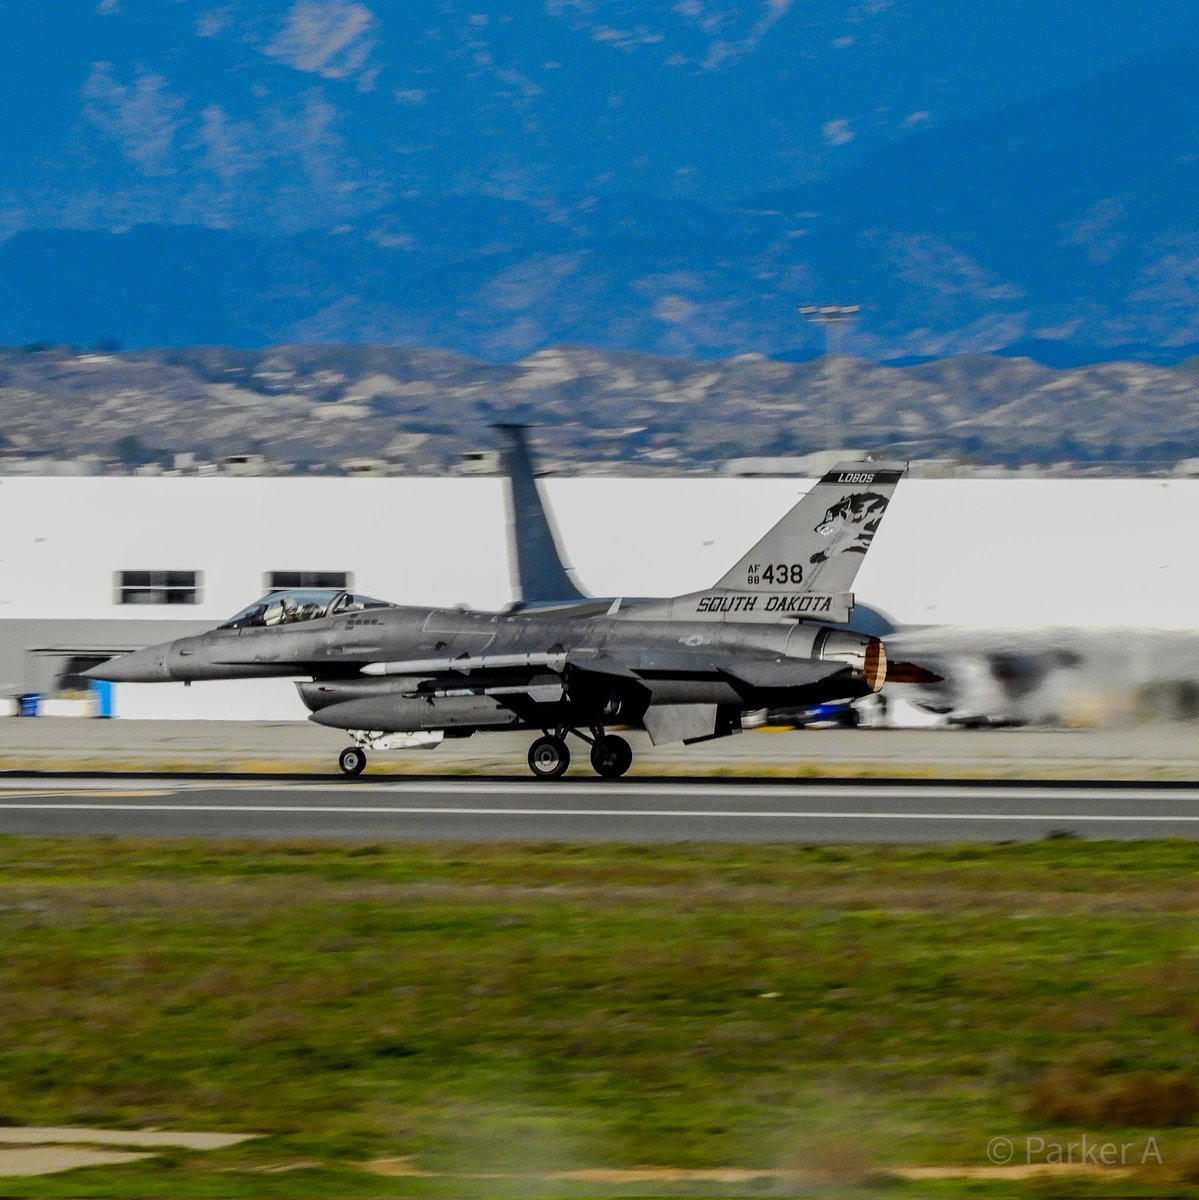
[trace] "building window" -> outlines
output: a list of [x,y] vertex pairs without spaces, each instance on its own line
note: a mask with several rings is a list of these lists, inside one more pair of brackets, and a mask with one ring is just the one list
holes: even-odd
[[285,590],[317,588],[353,591],[354,573],[345,571],[270,571],[264,577],[264,591],[269,592]]
[[128,570],[117,572],[115,580],[115,603],[122,605],[198,605],[202,599],[202,573],[197,571],[153,570]]

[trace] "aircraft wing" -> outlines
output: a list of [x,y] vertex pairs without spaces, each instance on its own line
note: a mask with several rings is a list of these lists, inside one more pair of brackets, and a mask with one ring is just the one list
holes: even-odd
[[720,655],[673,650],[660,651],[646,650],[623,654],[619,657],[572,652],[566,657],[569,664],[579,670],[629,680],[648,680],[672,676],[717,678],[722,677],[755,688],[790,688],[807,686],[832,677],[847,669],[842,662],[776,658],[750,659],[723,659]]
[[647,648],[637,650],[617,658],[600,651],[583,649],[550,651],[543,653],[500,654],[400,660],[368,663],[361,668],[361,673],[367,675],[425,676],[446,673],[470,674],[538,668],[561,672],[568,667],[635,680],[646,673],[704,674],[712,676],[720,673],[710,654]]
[[846,669],[844,663],[790,658],[726,659],[708,652],[668,649],[643,648],[621,653],[618,657],[603,652],[580,650],[519,654],[466,656],[369,663],[361,668],[362,674],[408,676],[451,674],[475,675],[535,668],[560,673],[567,668],[629,681],[675,676],[716,678],[723,677],[757,688],[806,686],[829,678]]

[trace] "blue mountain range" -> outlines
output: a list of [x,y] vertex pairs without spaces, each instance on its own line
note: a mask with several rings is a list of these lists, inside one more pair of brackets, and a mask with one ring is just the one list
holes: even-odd
[[561,342],[701,358],[756,352],[801,359],[823,351],[825,332],[799,317],[801,304],[860,304],[862,314],[831,346],[891,362],[984,351],[1027,353],[1058,365],[1122,356],[1169,363],[1194,354],[1199,335],[1199,1],[1118,4],[1104,0],[995,0],[977,7],[932,0],[675,0],[669,3],[626,0],[99,0],[47,6],[0,0],[7,35],[0,53],[0,343],[117,341],[126,346],[361,341],[438,346],[501,361]]

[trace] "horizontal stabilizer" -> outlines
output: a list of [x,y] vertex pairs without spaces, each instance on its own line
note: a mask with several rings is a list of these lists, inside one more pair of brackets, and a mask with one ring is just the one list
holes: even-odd
[[777,660],[755,660],[736,662],[723,667],[721,672],[731,679],[755,688],[767,689],[778,688],[792,688],[808,686],[829,678],[849,669],[844,663],[797,659],[781,659]]

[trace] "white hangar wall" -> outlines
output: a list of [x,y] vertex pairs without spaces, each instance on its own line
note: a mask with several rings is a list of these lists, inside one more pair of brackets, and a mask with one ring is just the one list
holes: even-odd
[[[352,570],[357,590],[401,603],[498,607],[510,600],[503,481],[498,478],[311,479],[307,478],[60,478],[0,477],[0,640],[10,653],[39,621],[38,639],[46,641],[48,623],[67,622],[99,630],[122,619],[163,622],[164,637],[173,636],[178,621],[216,624],[258,596],[269,570]],[[855,588],[859,600],[881,608],[901,624],[1016,628],[1125,626],[1181,630],[1195,628],[1199,578],[1193,531],[1199,526],[1199,480],[909,480],[901,484]],[[702,587],[716,580],[809,486],[809,480],[587,477],[543,480],[568,559],[586,590],[605,595],[666,595]],[[270,681],[256,684],[122,687],[121,715],[304,717],[290,683]],[[203,602],[193,606],[121,606],[114,601],[114,573],[151,568],[203,571]]]
[[[58,619],[131,617],[219,622],[262,593],[264,572],[274,570],[353,570],[358,590],[401,600],[432,592],[432,603],[503,603],[508,591],[499,480],[238,478],[40,478],[0,478],[0,617]],[[113,603],[114,572],[149,569],[202,570],[203,602],[193,606],[124,606]]]
[[[216,622],[261,593],[263,572],[277,569],[353,570],[358,590],[400,602],[492,607],[510,600],[502,481],[497,478],[462,479],[152,478],[0,478],[0,619],[159,618]],[[906,624],[1139,626],[1192,629],[1199,592],[1199,480],[909,480],[901,484],[856,584],[858,599],[882,607]],[[788,479],[587,478],[543,480],[567,556],[585,587],[598,594],[669,594],[709,585],[810,486]],[[196,606],[120,606],[113,602],[113,574],[121,569],[195,569],[204,571],[204,602]]]
[[[907,480],[900,485],[854,586],[858,600],[881,608],[903,625],[947,624],[986,627],[1111,626],[1193,629],[1197,623],[1199,560],[1193,545],[1199,522],[1199,480]],[[781,479],[586,479],[546,480],[568,556],[587,588],[597,594],[670,594],[710,585],[804,493],[812,482]]]

